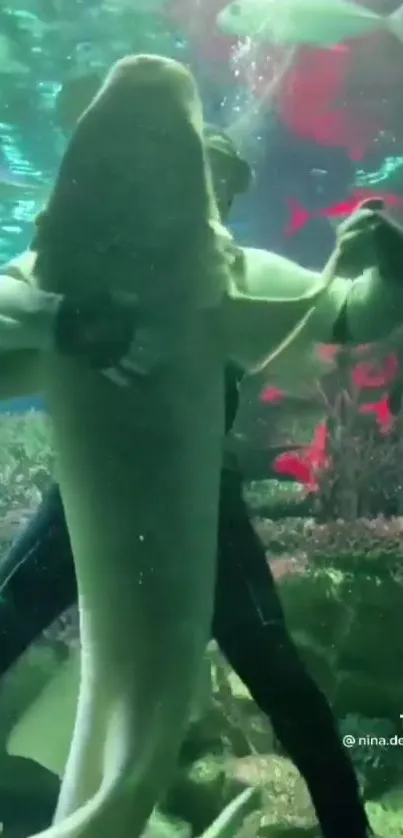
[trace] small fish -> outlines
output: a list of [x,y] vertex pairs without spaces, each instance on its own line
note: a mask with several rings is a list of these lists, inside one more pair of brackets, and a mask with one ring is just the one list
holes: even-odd
[[380,30],[387,30],[403,42],[403,6],[390,16],[383,16],[347,0],[281,0],[280,4],[278,0],[232,0],[217,17],[217,26],[221,31],[233,36],[252,38],[256,41],[288,45],[332,47],[347,40],[364,36]]
[[[328,207],[314,211],[310,211],[303,206],[300,202],[292,198],[288,202],[291,217],[284,232],[286,236],[292,236],[302,229],[313,219],[326,219],[330,221],[341,221],[350,214],[356,210],[362,201],[371,196],[368,190],[360,189],[355,189],[352,193],[350,197],[345,200]],[[403,209],[403,196],[397,195],[393,193],[379,193],[375,196],[382,199],[387,209],[394,210],[399,209]]]
[[332,344],[322,344],[317,347],[317,353],[320,359],[334,365],[340,352],[340,347],[336,345]]
[[264,389],[260,397],[260,401],[264,403],[274,404],[283,401],[285,397],[285,392],[281,389],[274,386],[270,386]]
[[309,463],[305,461],[303,454],[296,451],[282,454],[274,461],[274,471],[278,474],[286,476],[295,480],[295,482],[299,483],[306,487],[308,493],[317,491],[318,485]]
[[373,414],[380,432],[383,436],[387,436],[393,428],[395,423],[395,417],[391,409],[389,398],[389,395],[385,395],[378,402],[365,404],[358,409],[361,414]]
[[311,443],[301,448],[285,452],[278,456],[274,462],[274,470],[279,474],[283,474],[292,477],[298,482],[304,485],[308,493],[316,492],[319,487],[318,480],[319,474],[330,467],[331,460],[327,453],[328,439],[328,430],[326,422],[319,422],[316,427]]
[[396,354],[391,353],[381,361],[371,361],[358,363],[354,368],[352,372],[352,380],[355,387],[359,389],[376,388],[388,386],[392,384],[399,371],[399,362]]

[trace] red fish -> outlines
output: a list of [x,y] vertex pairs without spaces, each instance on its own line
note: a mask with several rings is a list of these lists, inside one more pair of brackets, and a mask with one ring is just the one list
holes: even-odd
[[[275,110],[280,120],[293,134],[310,141],[329,147],[345,148],[351,159],[362,159],[379,127],[379,118],[375,122],[368,108],[361,114],[356,101],[353,109],[347,110],[345,106],[345,90],[350,67],[350,52],[346,44],[324,50],[304,47],[297,50],[289,67],[284,67],[290,49],[279,45],[263,44],[253,50],[247,69],[242,62],[237,68],[237,82],[246,86],[253,94],[264,110]],[[279,71],[283,66],[284,70],[279,76]]]
[[262,393],[260,397],[260,401],[264,403],[269,403],[273,404],[281,401],[284,399],[285,395],[284,391],[276,387],[270,386],[265,389]]
[[328,207],[311,212],[296,200],[291,198],[288,202],[291,216],[288,224],[285,230],[285,236],[291,236],[301,230],[309,223],[311,219],[342,219],[355,211],[363,200],[372,197],[379,197],[384,201],[386,208],[395,210],[403,208],[403,196],[392,193],[387,193],[377,192],[376,196],[369,190],[356,188],[346,200]]
[[337,357],[340,352],[340,347],[332,344],[322,345],[318,346],[316,350],[319,357],[324,361],[330,363],[335,361]]
[[352,371],[352,378],[354,385],[358,388],[376,388],[390,385],[393,381],[398,372],[399,364],[396,354],[390,354],[380,362],[363,362],[356,365]]
[[392,429],[395,423],[395,418],[390,410],[389,403],[389,396],[385,395],[379,402],[362,405],[358,411],[363,414],[374,414],[376,419],[377,424],[382,435],[387,436]]
[[323,146],[344,148],[352,161],[362,159],[372,144],[379,131],[380,123],[379,114],[361,104],[359,97],[356,97],[351,107],[346,107],[346,91],[351,72],[354,51],[344,44],[331,49],[315,49],[307,47],[299,50],[292,67],[284,79],[276,97],[275,106],[280,119],[294,134]]
[[[341,44],[329,49],[317,49],[305,47],[298,49],[290,67],[281,78],[281,83],[272,85],[289,49],[281,46],[264,44],[252,50],[250,60],[237,62],[235,71],[233,60],[238,50],[237,40],[219,32],[216,23],[217,16],[229,0],[170,0],[165,12],[181,30],[197,60],[207,62],[207,70],[216,80],[221,68],[227,81],[229,68],[236,86],[246,86],[266,111],[275,109],[280,120],[294,135],[324,146],[344,149],[352,161],[362,159],[375,141],[382,141],[386,153],[394,154],[385,137],[401,137],[400,121],[396,127],[396,114],[400,113],[401,67],[401,47],[383,33],[354,41],[354,45]],[[396,102],[396,107],[388,107],[388,102]]]
[[321,422],[316,427],[313,440],[308,446],[289,452],[285,452],[276,458],[273,465],[274,469],[277,473],[287,475],[292,477],[298,482],[305,486],[308,492],[315,492],[318,488],[318,476],[320,472],[329,467],[331,461],[326,452],[328,437],[328,430],[325,422]]
[[285,452],[276,458],[273,465],[274,471],[280,474],[288,476],[292,478],[297,482],[305,486],[309,492],[317,490],[318,486],[317,482],[313,475],[312,470],[308,462],[306,462],[302,452],[294,451],[296,452]]
[[326,453],[328,440],[328,430],[326,422],[320,422],[316,427],[313,439],[309,446],[305,449],[312,467],[317,471],[327,467],[329,460]]

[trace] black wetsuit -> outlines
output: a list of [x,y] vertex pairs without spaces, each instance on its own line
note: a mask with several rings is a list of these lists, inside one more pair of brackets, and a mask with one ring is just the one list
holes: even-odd
[[[269,717],[277,737],[307,782],[325,838],[364,838],[369,832],[353,768],[339,738],[331,711],[324,696],[304,668],[285,624],[283,612],[267,561],[264,547],[253,529],[242,493],[242,475],[233,466],[223,468],[221,482],[217,584],[212,632],[221,649],[263,712]],[[0,590],[4,596],[0,617],[0,674],[6,671],[34,639],[62,612],[76,601],[77,594],[73,560],[58,486],[53,485],[46,494],[37,513],[14,544],[0,569]],[[239,375],[236,370],[227,369],[226,418],[227,431],[231,428],[237,411]]]

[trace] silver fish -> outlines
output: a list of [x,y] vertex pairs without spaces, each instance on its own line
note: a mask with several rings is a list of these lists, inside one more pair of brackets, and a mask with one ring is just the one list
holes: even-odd
[[267,42],[286,45],[330,47],[351,39],[368,35],[379,30],[387,30],[403,42],[403,6],[389,16],[383,16],[347,0],[270,0],[232,0],[217,17],[218,28],[225,33],[237,36],[241,38],[248,37],[259,42]]

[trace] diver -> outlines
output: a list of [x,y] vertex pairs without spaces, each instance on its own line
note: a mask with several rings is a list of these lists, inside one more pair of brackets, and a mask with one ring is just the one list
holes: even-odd
[[[306,780],[325,838],[364,838],[370,831],[352,765],[342,746],[328,702],[305,669],[291,640],[264,548],[252,526],[242,494],[242,476],[233,460],[223,463],[221,486],[216,596],[212,632],[219,646],[262,710],[268,715],[277,737]],[[0,649],[0,673],[4,673],[50,623],[76,601],[77,594],[72,553],[58,486],[53,484],[47,492],[35,516],[15,542],[0,567],[1,594],[0,629],[3,639]],[[388,333],[403,320],[399,303],[403,292],[390,274],[399,269],[389,262],[403,244],[399,230],[393,230],[386,219],[371,210],[364,211],[360,220],[345,228],[346,240],[362,226],[365,246],[374,248],[382,277],[367,275],[353,284],[340,279],[339,294],[321,304],[307,341],[348,342],[369,341]],[[27,350],[37,340],[37,348],[42,351],[55,342],[60,351],[87,357],[100,368],[119,365],[129,347],[134,314],[126,301],[112,300],[90,301],[57,299],[45,294],[36,298],[36,309],[24,317],[33,326],[27,339],[5,348]],[[235,196],[248,188],[252,173],[225,134],[211,126],[206,131],[208,149],[222,220],[226,221]],[[274,254],[250,250],[251,273],[244,278],[247,289],[258,295],[274,290],[279,297],[300,292],[317,281],[317,275],[299,268]],[[241,373],[236,365],[228,365],[226,381],[226,432],[230,432],[237,410]],[[18,279],[18,263],[3,272]],[[254,287],[253,260],[260,272]],[[104,314],[112,308],[115,314],[111,322]],[[0,310],[4,313],[3,290],[0,294]],[[25,293],[32,295],[43,293],[28,289]],[[248,248],[243,251],[248,265]],[[38,330],[33,340],[32,329]]]

